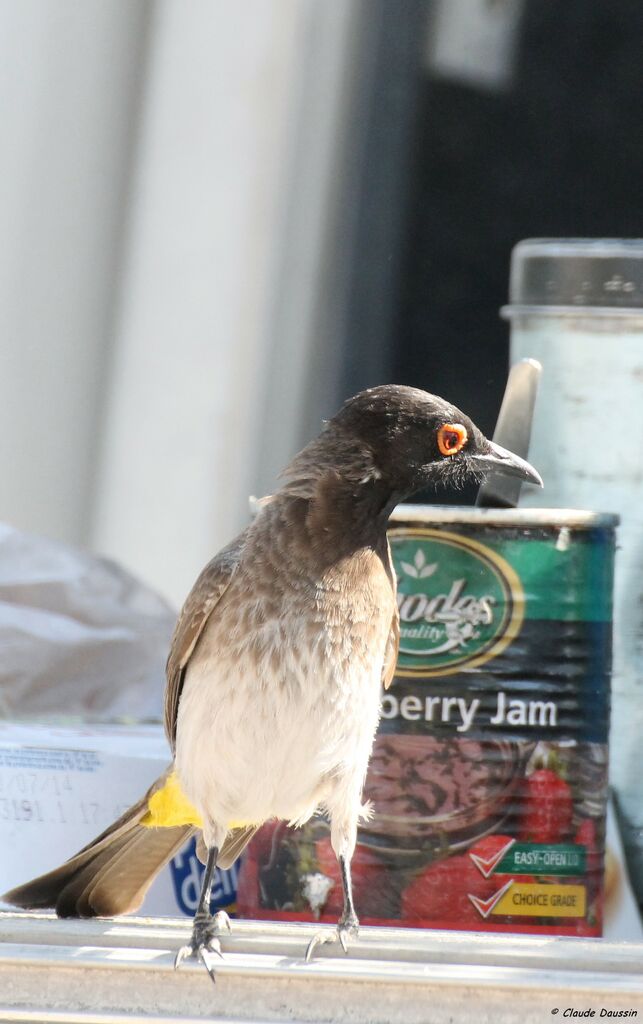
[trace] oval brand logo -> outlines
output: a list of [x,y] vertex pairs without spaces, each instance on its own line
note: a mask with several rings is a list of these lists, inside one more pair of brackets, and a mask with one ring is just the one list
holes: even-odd
[[504,558],[480,542],[458,534],[435,529],[392,527],[388,533],[398,585],[398,605],[400,613],[400,644],[396,674],[400,676],[426,676],[447,675],[480,665],[498,655],[519,632],[524,616],[524,593],[517,574]]

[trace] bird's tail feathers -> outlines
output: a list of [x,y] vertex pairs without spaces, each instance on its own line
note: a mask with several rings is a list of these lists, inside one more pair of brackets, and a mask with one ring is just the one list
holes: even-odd
[[[234,828],[229,832],[217,858],[217,867],[223,870],[230,868],[241,854],[261,826],[257,825],[247,825]],[[207,849],[201,832],[197,840],[196,852],[201,863],[205,864],[207,860]]]
[[189,825],[167,828],[148,828],[140,823],[147,811],[150,793],[165,783],[162,777],[145,796],[95,839],[61,866],[11,890],[2,897],[4,901],[23,909],[54,909],[59,917],[81,917],[110,916],[132,912],[139,908],[150,885],[163,866],[180,850],[196,829]]

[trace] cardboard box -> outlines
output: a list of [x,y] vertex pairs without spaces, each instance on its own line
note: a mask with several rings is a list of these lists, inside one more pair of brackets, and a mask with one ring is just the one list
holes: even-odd
[[[5,891],[59,865],[99,834],[144,792],[170,761],[169,749],[161,725],[64,726],[6,723],[0,723],[0,891]],[[139,913],[152,916],[173,916],[192,915],[197,905],[202,871],[192,840],[156,878]],[[217,874],[213,888],[213,905],[235,911],[237,867]]]

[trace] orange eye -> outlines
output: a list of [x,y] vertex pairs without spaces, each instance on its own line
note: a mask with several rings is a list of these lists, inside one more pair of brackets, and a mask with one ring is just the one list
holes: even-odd
[[442,455],[447,456],[453,455],[459,452],[465,444],[468,438],[467,430],[462,424],[445,424],[438,429],[437,437],[438,447]]

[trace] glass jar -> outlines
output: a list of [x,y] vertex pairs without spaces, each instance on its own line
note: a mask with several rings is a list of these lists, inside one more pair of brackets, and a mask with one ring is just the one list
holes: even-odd
[[529,504],[618,512],[621,518],[614,598],[614,664],[611,743],[611,777],[624,818],[625,840],[638,899],[643,901],[643,776],[640,751],[643,732],[643,240],[559,240],[535,239],[522,241],[512,251],[509,304],[501,312],[511,323],[511,361],[532,357],[542,362],[543,372],[534,421],[530,459],[544,478],[545,490],[529,494]]

